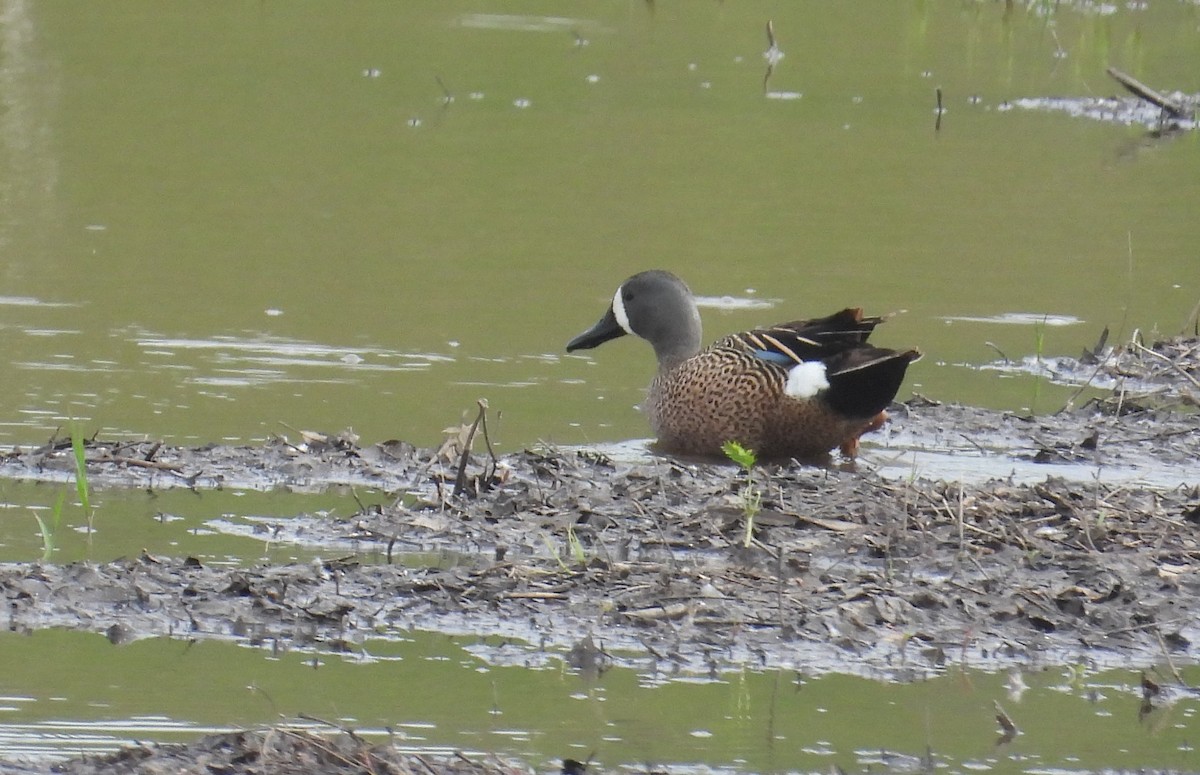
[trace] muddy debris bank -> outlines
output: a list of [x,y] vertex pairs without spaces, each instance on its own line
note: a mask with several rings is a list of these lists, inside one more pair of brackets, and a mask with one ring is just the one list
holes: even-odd
[[[750,479],[733,466],[655,458],[625,464],[589,451],[531,450],[497,459],[487,455],[441,454],[393,442],[360,449],[350,438],[311,435],[302,445],[275,441],[263,447],[182,449],[152,443],[92,442],[88,448],[90,478],[129,486],[230,486],[230,482],[310,488],[321,482],[367,484],[398,493],[395,502],[340,519],[302,515],[274,524],[270,538],[321,544],[351,540],[395,560],[370,564],[352,556],[310,563],[236,568],[207,566],[195,558],[138,556],[101,563],[0,565],[10,630],[64,627],[103,632],[116,643],[157,635],[243,639],[280,649],[359,650],[370,639],[412,629],[505,635],[529,643],[531,652],[600,669],[614,661],[660,671],[718,671],[738,664],[912,678],[954,663],[985,668],[1090,660],[1098,665],[1133,666],[1200,657],[1200,492],[1193,479],[1200,448],[1197,415],[1157,411],[1107,416],[1093,407],[1034,420],[918,401],[895,409],[893,423],[926,439],[992,433],[1021,444],[1009,454],[1080,463],[1088,477],[1021,482],[1000,478],[976,483],[884,478],[872,472],[869,460],[843,467],[759,466]],[[1179,467],[1181,482],[1170,489],[1106,480],[1101,462],[1154,455],[1159,465]],[[0,475],[52,478],[74,465],[70,450],[51,447],[5,455]],[[759,501],[746,546],[746,509]],[[437,566],[416,559],[440,551]]]
[[0,764],[0,775],[30,775],[34,773],[54,773],[66,775],[211,775],[218,773],[245,775],[279,775],[283,773],[321,773],[325,775],[427,775],[524,775],[535,772],[530,767],[491,756],[477,757],[458,754],[453,756],[404,753],[389,745],[371,743],[347,730],[331,734],[318,734],[302,729],[276,727],[264,730],[251,730],[207,735],[191,744],[163,744],[131,746],[107,755],[81,757],[47,767]]
[[1113,346],[1108,346],[1109,330],[1105,329],[1094,347],[1084,350],[1078,358],[1062,357],[1029,357],[1030,371],[1044,373],[1059,383],[1103,388],[1113,393],[1101,402],[1109,413],[1121,414],[1142,412],[1151,407],[1200,407],[1200,338],[1176,337],[1146,345],[1138,335],[1127,342]]
[[[1138,391],[1139,400],[1134,407],[1156,401],[1167,404],[1180,404],[1200,408],[1200,337],[1176,337],[1147,345],[1135,338],[1130,342],[1105,350],[1103,339],[1093,350],[1082,353],[1079,361],[1082,367],[1094,366],[1117,381],[1133,380],[1135,385],[1146,387]],[[1119,390],[1112,400],[1116,402],[1123,398],[1124,392]]]

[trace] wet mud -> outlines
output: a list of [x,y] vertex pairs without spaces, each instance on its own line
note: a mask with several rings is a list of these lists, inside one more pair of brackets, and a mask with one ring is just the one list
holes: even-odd
[[[92,440],[87,446],[89,479],[95,487],[288,488],[304,491],[346,484],[387,490],[396,500],[344,518],[299,514],[270,526],[270,539],[333,546],[355,541],[392,561],[369,563],[357,556],[300,564],[213,568],[190,556],[136,556],[100,563],[3,565],[0,576],[11,631],[63,627],[102,632],[116,644],[150,636],[237,639],[284,650],[354,651],[379,633],[424,630],[509,636],[537,655],[590,672],[618,663],[664,673],[751,666],[911,680],[955,664],[986,669],[1085,662],[1096,667],[1179,666],[1200,658],[1200,423],[1188,378],[1170,383],[1173,401],[1146,401],[1123,390],[1073,410],[1033,418],[920,400],[893,407],[891,425],[867,444],[858,462],[832,460],[826,466],[759,465],[749,475],[734,466],[640,454],[626,458],[590,449],[541,449],[500,456],[459,450],[460,433],[435,452],[396,441],[361,447],[351,435],[276,439],[262,446],[182,448],[157,443]],[[939,478],[935,469],[883,476],[884,463],[915,450],[941,450],[985,461],[993,475],[968,481]],[[75,462],[68,442],[0,455],[0,477],[45,480],[70,479]],[[134,749],[105,764],[67,772],[182,772]],[[1194,372],[1197,344],[1194,339],[1171,351],[1173,377]],[[243,746],[258,752],[291,734],[279,733],[244,737]],[[1049,475],[1019,478],[1005,473],[1017,462]],[[1156,472],[1147,479],[1113,475],[1128,470]],[[219,771],[260,772],[248,764]]]
[[132,775],[212,775],[216,773],[278,775],[289,773],[321,773],[325,775],[429,775],[434,772],[449,775],[515,775],[534,772],[530,768],[493,757],[443,756],[403,753],[389,745],[371,743],[347,730],[335,730],[333,734],[317,734],[301,729],[279,727],[269,729],[208,735],[191,744],[133,746],[109,755],[79,758],[56,765],[50,770],[0,763],[0,775],[15,775],[50,772],[72,775],[93,775],[97,773]]
[[[470,455],[460,495],[452,495],[456,471],[432,452],[396,444],[361,449],[339,440],[306,450],[279,441],[261,448],[157,449],[156,458],[216,475],[222,465],[256,471],[262,482],[312,487],[317,479],[389,485],[401,498],[345,519],[300,515],[270,527],[270,538],[318,545],[354,540],[394,557],[453,555],[451,568],[343,560],[243,568],[209,567],[194,558],[143,555],[96,564],[11,564],[0,568],[11,628],[72,627],[104,632],[116,642],[156,635],[229,638],[343,650],[387,628],[503,634],[563,653],[590,637],[603,659],[620,659],[665,670],[718,670],[738,663],[909,677],[955,662],[986,668],[1084,658],[1110,665],[1144,664],[1175,655],[1192,658],[1200,631],[1200,489],[1187,481],[1200,454],[1196,415],[1155,412],[1104,416],[1091,407],[1051,418],[1026,420],[959,407],[919,405],[898,408],[893,422],[932,439],[945,432],[1027,438],[1020,454],[1036,461],[1073,461],[1089,474],[1101,459],[1148,457],[1179,470],[1181,484],[1162,489],[1086,476],[1020,483],[1001,478],[970,484],[921,478],[889,479],[872,472],[869,459],[850,466],[760,466],[749,479],[733,466],[659,459],[619,463],[590,451],[533,450],[498,458]],[[90,467],[110,481],[124,475],[130,486],[153,487],[161,473],[119,462],[149,450],[96,442]],[[67,451],[28,455],[49,471],[72,462]],[[760,503],[746,545],[747,485]],[[276,457],[290,460],[288,471],[262,467]],[[22,459],[11,456],[0,469],[13,476]]]

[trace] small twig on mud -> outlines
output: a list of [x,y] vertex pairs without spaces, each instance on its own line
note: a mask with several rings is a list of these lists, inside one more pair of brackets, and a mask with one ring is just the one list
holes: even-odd
[[1032,605],[1047,613],[1056,612],[1057,609],[1036,596],[1033,591],[1025,589],[1015,591],[1017,595]]
[[599,533],[593,533],[593,542],[591,549],[596,552],[601,556],[604,563],[610,568],[617,564],[618,560],[613,557],[607,545],[604,541],[603,535]]
[[[1081,509],[1079,514],[1082,525],[1082,530],[1085,543],[1088,549],[1093,552],[1099,552],[1092,538],[1093,526],[1091,517],[1086,509]],[[1100,504],[1101,500],[1100,491],[1100,469],[1099,467],[1093,475],[1095,486],[1093,497],[1093,509],[1097,515],[1100,514]]]
[[57,426],[44,446],[45,449],[53,450],[58,448],[60,443],[59,434],[61,430],[61,426]]
[[458,497],[466,488],[466,469],[475,436],[486,413],[486,401],[481,399],[478,403],[480,411],[470,428],[465,439],[457,471],[454,489],[451,495]]
[[[913,495],[915,491],[914,484],[917,478],[917,461],[915,453],[911,461],[910,473],[904,484],[904,495],[902,512],[904,516],[902,523],[899,527],[899,534],[902,535],[907,532],[915,501]],[[918,525],[923,545],[927,537],[923,524]]]
[[959,537],[959,549],[960,553],[965,551],[964,521],[965,501],[965,488],[962,483],[959,483],[958,492],[958,505],[956,517]]
[[668,661],[666,660],[679,661],[664,654],[659,650],[645,638],[639,638],[637,639],[650,656],[659,661]]
[[652,621],[678,619],[688,614],[691,610],[688,603],[674,603],[669,605],[653,604],[638,610],[627,610],[622,612],[623,616],[634,620],[645,621]]
[[110,458],[98,458],[91,461],[96,463],[107,462],[134,467],[163,471],[174,473],[182,474],[183,470],[183,466],[176,464],[145,460],[140,458],[118,457],[112,457]]
[[[927,498],[936,509],[945,513],[951,520],[955,521],[960,530],[960,552],[963,545],[964,538],[963,531],[970,531],[987,537],[999,543],[1009,543],[1002,536],[972,524],[965,522],[965,503],[960,503],[960,507],[964,508],[960,515],[943,495],[939,495],[941,502],[940,504],[927,494]],[[1021,540],[1022,548],[1027,548]]]
[[755,546],[766,554],[772,559],[779,560],[779,555],[775,549],[766,544],[756,537],[752,541],[751,545]]
[[970,583],[959,581],[953,578],[948,578],[946,582],[952,588],[966,592],[977,592],[979,588],[972,583]]
[[476,762],[468,757],[460,751],[455,751],[455,757],[459,759],[465,763],[477,769],[481,766]]
[[[441,464],[439,461],[438,465],[439,471],[439,475],[432,477],[435,487],[437,502],[440,506],[441,510],[444,512],[447,506],[447,501],[443,486],[444,475],[441,471]],[[396,502],[399,503],[400,498],[397,498]]]
[[567,599],[567,594],[563,592],[520,591],[501,593],[497,596],[501,599],[519,599],[542,600],[560,600]]
[[338,730],[356,740],[362,739],[351,729],[340,724],[318,717],[304,713],[299,713],[296,717],[302,720],[309,721]]
[[481,428],[486,446],[491,460],[492,466],[491,472],[485,478],[485,482],[490,482],[498,469],[499,463],[490,439],[487,424],[486,413],[489,406],[486,399],[480,399],[476,402],[480,409],[481,424]]
[[976,448],[981,454],[986,455],[988,451],[978,443],[967,434],[960,433],[959,435],[965,440]]
[[[1114,497],[1130,491],[1131,489],[1128,484],[1123,484],[1108,490],[1101,495],[1102,486],[1098,480],[1095,497],[1097,509],[1100,506],[1116,511],[1120,508],[1109,500]],[[1099,469],[1096,475],[1098,477]]]
[[1160,633],[1163,626],[1187,623],[1191,621],[1180,618],[1152,622],[1109,630],[1100,630],[1104,637],[1110,637],[1115,635],[1152,630]]
[[[301,740],[320,750],[331,759],[348,768],[364,771],[369,775],[374,775],[377,771],[375,767],[377,757],[371,751],[365,751],[360,754],[365,761],[350,757],[340,752],[322,738],[302,731],[283,728],[278,731],[297,740]],[[364,740],[348,728],[334,726],[357,743],[364,744]],[[316,721],[320,723],[329,723],[303,715],[299,718]],[[379,760],[380,765],[387,763]]]
[[983,577],[985,579],[989,582],[993,580],[973,553],[972,555],[969,555],[969,559]]
[[[298,445],[292,443],[285,436],[275,436],[286,446],[297,451],[302,451]],[[284,422],[280,421],[279,425],[299,435],[303,438],[305,432]]]
[[[994,532],[969,523],[964,522],[963,526],[966,530],[988,538],[999,543],[1013,543],[999,533]],[[1025,542],[1022,537],[1018,535],[1016,541],[1022,550],[1028,550],[1029,546]]]
[[1104,367],[1112,357],[1116,350],[1109,352],[1104,358],[1099,360],[1096,366],[1086,381],[1075,390],[1056,414],[1068,411],[1073,407],[1076,400],[1082,393],[1083,391],[1088,389]]
[[410,754],[425,770],[430,775],[437,775],[439,771],[434,768],[424,757],[416,753]]

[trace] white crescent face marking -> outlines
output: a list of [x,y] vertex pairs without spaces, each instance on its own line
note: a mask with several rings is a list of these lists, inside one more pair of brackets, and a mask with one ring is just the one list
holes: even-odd
[[634,333],[629,323],[628,316],[625,309],[622,297],[622,288],[618,288],[613,298],[612,307],[615,318],[622,329],[628,334],[633,335]]
[[789,371],[785,391],[786,395],[799,399],[809,399],[830,386],[826,376],[826,369],[823,363],[816,361],[810,361],[795,365]]

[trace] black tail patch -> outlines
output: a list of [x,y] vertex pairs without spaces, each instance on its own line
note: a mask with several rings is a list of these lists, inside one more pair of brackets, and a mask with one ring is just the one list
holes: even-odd
[[830,386],[823,397],[833,410],[845,416],[868,419],[883,411],[894,399],[904,379],[908,365],[921,356],[917,350],[901,352],[867,346],[863,346],[839,354],[826,361],[827,376]]

